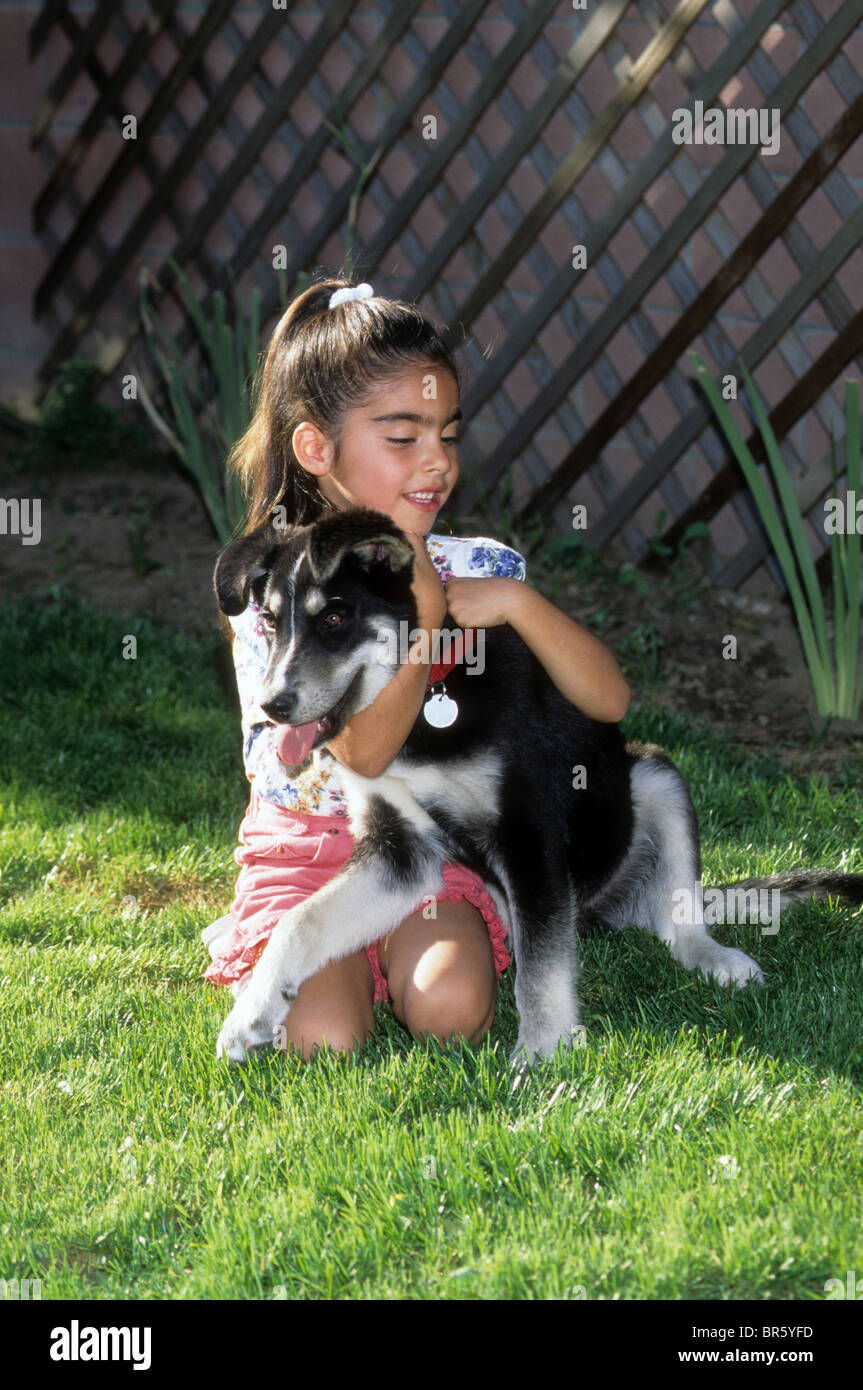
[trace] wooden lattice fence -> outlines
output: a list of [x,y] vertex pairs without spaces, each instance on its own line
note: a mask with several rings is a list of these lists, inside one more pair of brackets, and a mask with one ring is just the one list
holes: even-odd
[[[65,357],[90,350],[117,380],[138,336],[137,287],[143,261],[155,270],[180,343],[191,351],[194,337],[163,262],[170,253],[188,273],[206,313],[213,291],[261,289],[270,326],[280,306],[272,247],[287,246],[287,285],[317,268],[341,266],[352,216],[355,271],[379,292],[414,299],[447,325],[469,374],[460,509],[497,497],[506,478],[520,518],[542,517],[548,534],[566,533],[575,502],[588,507],[586,542],[643,560],[661,510],[671,544],[697,519],[712,528],[701,558],[715,581],[736,587],[766,561],[767,539],[704,400],[695,390],[687,350],[699,350],[718,378],[743,355],[771,409],[810,522],[813,551],[824,554],[822,499],[831,486],[829,435],[843,432],[840,383],[863,363],[863,1],[753,0],[596,0],[581,11],[552,0],[455,0],[315,5],[102,3],[80,18],[62,0],[49,0],[32,26],[31,55],[62,33],[68,50],[33,122],[33,138],[50,170],[33,215],[52,260],[34,299],[36,314],[50,317],[54,339],[39,376],[46,384]],[[704,107],[763,108],[780,112],[780,151],[769,157],[755,144],[675,144],[673,112],[701,101]],[[72,136],[62,134],[62,114],[86,107]],[[121,123],[130,112],[137,117],[137,139],[121,139]],[[587,270],[572,266],[577,244],[586,247]]]

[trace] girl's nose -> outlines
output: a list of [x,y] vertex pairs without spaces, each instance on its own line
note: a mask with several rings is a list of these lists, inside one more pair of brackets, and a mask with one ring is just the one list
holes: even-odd
[[456,465],[451,454],[441,440],[429,445],[429,449],[424,459],[424,466],[428,471],[448,475],[452,473]]

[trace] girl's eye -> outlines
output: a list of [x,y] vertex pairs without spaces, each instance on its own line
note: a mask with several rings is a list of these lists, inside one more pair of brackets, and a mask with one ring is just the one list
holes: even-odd
[[[401,438],[391,437],[387,437],[387,442],[405,445],[416,442],[415,438],[399,437]],[[443,437],[442,442],[447,445],[459,444],[462,436],[460,434],[455,436]]]

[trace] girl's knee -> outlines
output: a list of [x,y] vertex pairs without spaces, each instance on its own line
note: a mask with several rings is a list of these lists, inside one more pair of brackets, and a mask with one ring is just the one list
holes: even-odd
[[277,1044],[280,1048],[298,1053],[307,1061],[313,1050],[327,1044],[334,1052],[349,1053],[363,1045],[375,1027],[373,1007],[374,981],[365,952],[359,952],[345,958],[331,962],[301,986],[296,999],[283,1024]]
[[349,1015],[322,1014],[305,1012],[295,1019],[291,1011],[282,1027],[278,1041],[279,1048],[301,1055],[304,1061],[309,1059],[313,1051],[326,1045],[335,1052],[348,1054],[362,1047],[374,1030],[374,1016],[372,1012]]
[[489,981],[473,974],[467,975],[444,976],[427,989],[419,990],[414,987],[408,989],[405,1001],[405,1023],[412,1034],[418,1038],[430,1033],[443,1042],[449,1042],[453,1036],[466,1038],[469,1043],[479,1043],[489,1031],[494,1019],[496,999],[496,980]]

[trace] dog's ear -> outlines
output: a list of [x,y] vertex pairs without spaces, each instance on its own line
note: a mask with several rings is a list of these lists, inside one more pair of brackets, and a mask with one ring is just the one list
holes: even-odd
[[404,533],[384,514],[371,509],[357,509],[329,518],[312,529],[309,553],[311,568],[317,583],[324,583],[334,574],[349,554],[355,557],[362,567],[370,572],[377,567],[384,567],[393,574],[413,567],[414,550]]
[[235,616],[244,611],[248,603],[250,587],[254,579],[266,573],[272,561],[273,554],[285,536],[285,532],[274,527],[269,518],[265,523],[249,534],[238,538],[228,544],[218,557],[213,578],[214,587],[220,608],[226,615]]

